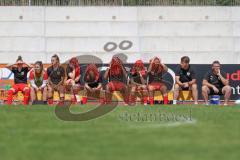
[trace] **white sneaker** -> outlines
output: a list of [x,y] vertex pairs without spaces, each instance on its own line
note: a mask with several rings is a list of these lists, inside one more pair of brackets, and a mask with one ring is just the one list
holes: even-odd
[[240,99],[239,99],[235,101],[235,104],[240,104]]
[[177,104],[177,100],[173,100],[173,105],[176,105]]

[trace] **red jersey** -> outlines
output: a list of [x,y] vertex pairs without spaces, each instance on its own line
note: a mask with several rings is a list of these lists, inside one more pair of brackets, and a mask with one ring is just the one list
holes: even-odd
[[29,79],[31,83],[31,85],[33,81],[34,83],[37,87],[41,87],[43,84],[45,80],[45,83],[48,79],[48,76],[46,71],[44,69],[41,74],[37,75],[34,70],[31,70],[30,72]]

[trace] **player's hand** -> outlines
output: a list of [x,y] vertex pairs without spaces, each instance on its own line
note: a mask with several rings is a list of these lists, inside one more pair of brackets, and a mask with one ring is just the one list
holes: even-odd
[[86,89],[90,91],[91,92],[94,90],[86,84],[85,85]]
[[213,87],[214,93],[219,93],[219,89],[214,86]]
[[219,68],[217,71],[217,75],[220,76],[221,74],[221,72]]
[[88,87],[88,89],[90,92],[94,92],[94,88]]
[[138,71],[139,76],[142,77],[141,71]]

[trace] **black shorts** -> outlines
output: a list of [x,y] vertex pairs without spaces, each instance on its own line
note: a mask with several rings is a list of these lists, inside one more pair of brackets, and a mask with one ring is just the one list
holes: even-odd
[[189,91],[191,89],[188,87],[181,87],[181,90],[184,91]]
[[222,90],[222,88],[218,88],[219,92],[217,93],[216,94],[212,88],[209,88],[210,92],[209,95],[221,95],[219,96],[223,95]]
[[90,88],[94,88],[98,87],[99,83],[95,82],[96,83],[88,83],[88,85]]

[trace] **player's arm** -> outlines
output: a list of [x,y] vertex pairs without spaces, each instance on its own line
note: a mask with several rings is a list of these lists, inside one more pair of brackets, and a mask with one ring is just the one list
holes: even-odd
[[220,69],[218,75],[220,79],[225,86],[228,85],[229,85],[229,81],[221,74]]
[[42,89],[46,87],[48,80],[47,74],[45,72],[43,77],[43,81],[42,85],[38,88]]
[[122,71],[123,69],[123,74],[127,80],[127,72],[124,66],[122,65],[121,64]]
[[63,85],[65,77],[61,77],[61,81],[55,86],[59,86],[58,87],[62,85]]
[[25,64],[27,67],[29,71],[34,67],[32,65],[25,62],[22,63]]
[[38,88],[35,83],[34,80],[30,80],[30,83],[31,87],[36,88],[34,89],[38,89]]
[[48,83],[51,87],[53,85],[53,81],[52,83],[50,76],[48,79]]
[[84,85],[85,88],[90,91],[94,91],[93,90],[89,85],[86,81],[86,83]]
[[96,89],[99,90],[102,88],[102,83],[98,83],[98,87],[97,85]]
[[147,72],[151,73],[152,68],[153,64],[153,59],[150,63],[149,67],[148,68]]
[[32,72],[31,71],[29,78],[31,87],[35,88],[33,89],[38,89],[38,88],[35,83],[34,78],[34,76]]
[[73,67],[71,71],[71,68],[67,68],[67,74],[73,81],[75,78],[75,69]]
[[47,80],[43,80],[43,82],[41,86],[38,88],[42,89],[45,88],[47,84]]
[[176,83],[180,86],[181,86],[185,85],[180,81],[180,76],[175,76]]
[[190,85],[192,85],[196,83],[198,81],[195,79],[193,79],[187,83]]
[[190,72],[191,74],[191,78],[192,80],[187,83],[190,85],[192,85],[197,83],[196,77],[195,70],[192,69]]
[[205,79],[204,78],[202,84],[205,85],[210,88],[214,88],[215,86],[210,83]]
[[8,64],[4,67],[7,68],[10,70],[12,70],[12,67],[16,66],[16,63],[10,63],[12,64]]
[[207,81],[211,78],[208,78],[212,75],[209,73],[210,72],[206,73],[203,79],[202,84],[203,85],[204,85],[215,90],[217,88],[212,84]]
[[[64,84],[65,76],[65,71],[62,67],[61,70],[61,81],[56,85],[59,86]],[[74,71],[74,73],[75,73],[75,72]]]
[[86,81],[84,85],[87,89],[90,89],[90,87]]
[[48,79],[47,80],[47,84],[51,86],[52,84],[53,86],[53,84],[50,77],[51,75],[51,73],[50,68],[47,68],[47,73]]
[[131,84],[137,85],[141,85],[140,84],[135,82],[132,76],[130,79]]
[[110,68],[109,68],[105,71],[104,75],[104,79],[108,79]]
[[146,80],[145,80],[140,72],[139,72],[141,83],[142,84],[146,84]]
[[75,77],[75,82],[78,82],[80,80],[81,74],[78,75],[80,76]]

